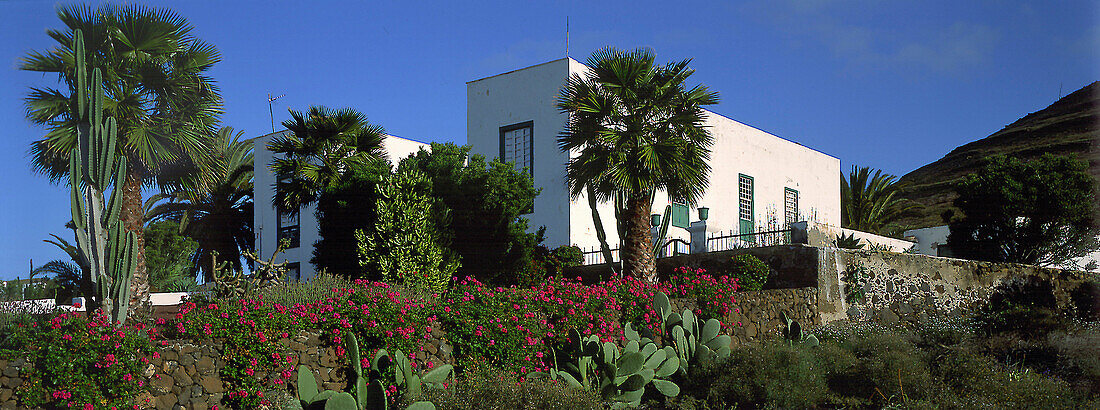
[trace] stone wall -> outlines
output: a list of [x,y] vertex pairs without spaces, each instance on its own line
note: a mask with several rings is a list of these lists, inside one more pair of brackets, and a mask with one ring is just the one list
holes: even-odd
[[[216,341],[205,341],[200,344],[195,344],[189,341],[169,341],[167,345],[159,347],[142,374],[149,388],[148,392],[139,395],[136,401],[140,408],[164,410],[191,409],[204,410],[212,408],[216,404],[223,409],[222,400],[227,393],[219,372],[225,365],[222,342]],[[347,359],[337,355],[336,348],[327,342],[323,342],[318,333],[304,333],[297,336],[273,341],[281,346],[284,354],[291,357],[288,367],[295,369],[301,363],[311,368],[319,386],[332,390],[342,390],[347,386]],[[425,342],[422,349],[410,355],[419,368],[427,368],[430,361],[434,367],[440,364],[454,364],[452,349],[436,322],[433,326],[433,337]],[[0,360],[0,410],[18,409],[14,390],[24,381],[18,376],[25,363],[21,358],[10,362]],[[276,399],[289,397],[286,386],[274,386],[265,392],[265,397]],[[265,386],[271,386],[271,382],[278,377],[278,373],[265,373],[259,372],[254,375]]]
[[822,276],[839,276],[842,283],[861,267],[866,274],[866,281],[863,285],[864,297],[850,305],[845,302],[845,317],[854,320],[871,320],[889,324],[901,322],[921,322],[934,317],[970,311],[987,300],[995,286],[1005,281],[1025,277],[1034,277],[1051,282],[1059,307],[1070,311],[1074,309],[1070,294],[1088,279],[1087,273],[1045,268],[1028,265],[983,262],[921,255],[855,250],[839,250],[839,263],[822,272]]

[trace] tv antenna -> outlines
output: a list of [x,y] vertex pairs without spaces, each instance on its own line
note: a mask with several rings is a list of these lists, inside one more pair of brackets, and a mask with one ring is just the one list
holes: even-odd
[[569,57],[569,16],[567,16],[566,21],[566,30],[565,43],[566,49],[565,51],[566,57]]
[[273,115],[273,102],[285,96],[285,93],[278,96],[272,97],[271,93],[268,93],[268,97],[267,99],[269,103],[269,112],[271,119],[272,133],[276,132],[275,131]]

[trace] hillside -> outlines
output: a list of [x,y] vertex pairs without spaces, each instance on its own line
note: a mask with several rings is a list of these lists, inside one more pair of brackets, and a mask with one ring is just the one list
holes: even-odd
[[1063,155],[1071,155],[1089,162],[1089,172],[1100,181],[1100,80],[1082,88],[1060,99],[1044,109],[1027,115],[988,137],[958,147],[939,160],[919,168],[901,177],[900,181],[908,185],[902,192],[903,196],[924,206],[917,214],[902,221],[902,225],[913,228],[943,225],[940,213],[950,208],[955,196],[952,186],[963,177],[978,170],[984,158],[998,154],[1014,155],[1026,159],[1036,157],[1048,152]]

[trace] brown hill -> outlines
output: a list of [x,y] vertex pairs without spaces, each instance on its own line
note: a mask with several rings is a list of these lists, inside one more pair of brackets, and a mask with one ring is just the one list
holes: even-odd
[[1100,80],[1082,88],[1060,99],[1044,109],[1027,115],[989,136],[954,149],[943,158],[904,175],[899,180],[908,185],[901,193],[905,197],[924,206],[913,216],[901,221],[902,226],[913,228],[935,226],[944,224],[940,216],[943,211],[952,208],[951,204],[956,196],[952,187],[960,179],[980,169],[984,158],[999,154],[1012,155],[1027,159],[1037,157],[1047,152],[1062,155],[1069,155],[1089,162],[1089,172],[1100,182]]

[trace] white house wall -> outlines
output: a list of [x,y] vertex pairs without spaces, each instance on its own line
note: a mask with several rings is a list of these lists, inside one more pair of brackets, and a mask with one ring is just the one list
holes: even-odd
[[[254,160],[256,170],[254,178],[254,194],[255,198],[254,225],[256,234],[257,254],[266,260],[277,247],[277,214],[273,205],[275,179],[270,167],[274,154],[266,148],[273,136],[290,132],[283,131],[257,138],[254,143]],[[315,267],[309,262],[314,248],[313,244],[320,239],[318,222],[315,213],[316,209],[313,205],[302,208],[299,217],[299,246],[285,251],[276,260],[292,263],[299,263],[302,281],[311,278],[316,274]],[[430,149],[430,144],[387,135],[382,143],[392,165],[422,149]]]
[[[588,68],[577,61],[566,58],[467,83],[467,138],[473,152],[492,158],[500,156],[500,128],[533,120],[534,182],[542,191],[535,203],[535,212],[528,216],[532,230],[546,225],[548,246],[570,244],[591,248],[598,244],[586,196],[570,201],[566,185],[564,167],[568,157],[557,148],[557,139],[568,118],[555,107],[557,96],[571,74],[584,74]],[[840,160],[716,114],[710,113],[706,120],[715,138],[711,160],[712,168],[710,188],[697,205],[711,208],[707,232],[736,231],[739,225],[737,191],[738,173],[754,177],[754,218],[757,229],[783,225],[784,187],[799,190],[800,220],[839,224],[840,218]],[[610,243],[618,242],[611,205],[604,203],[599,208]],[[660,192],[654,200],[653,213],[662,213],[669,200]],[[669,237],[687,239],[687,230],[670,227]],[[694,207],[690,212],[691,220],[698,219]],[[777,220],[769,225],[769,212]]]

